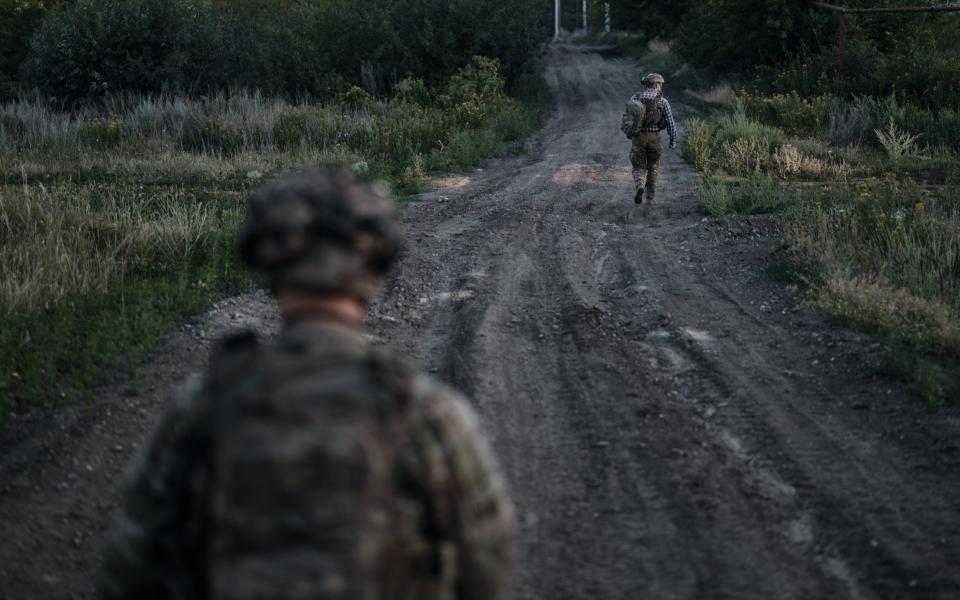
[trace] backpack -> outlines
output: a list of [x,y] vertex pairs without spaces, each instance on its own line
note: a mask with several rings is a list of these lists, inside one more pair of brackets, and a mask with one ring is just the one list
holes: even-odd
[[642,91],[634,94],[627,103],[625,111],[622,118],[621,129],[628,139],[636,138],[646,128],[652,128],[661,121],[662,116],[657,106],[657,101],[660,97],[645,98]]
[[[263,597],[287,597],[276,592],[290,583],[269,578],[284,574],[316,595],[335,600],[377,600],[383,597],[410,597],[396,592],[416,584],[413,579],[423,575],[410,565],[426,562],[419,556],[435,543],[419,530],[420,512],[392,514],[394,509],[416,507],[419,484],[409,490],[402,484],[414,474],[396,470],[397,449],[408,447],[406,430],[417,413],[409,382],[414,373],[407,363],[372,348],[366,358],[332,358],[319,364],[246,341],[246,347],[232,348],[213,359],[213,395],[217,398],[212,417],[212,485],[209,501],[212,538],[207,552],[211,588],[229,595],[236,590],[257,588]],[[294,560],[259,573],[248,573],[243,567],[246,549],[281,548],[315,548],[315,553],[306,564]],[[377,565],[385,565],[391,572],[380,572]],[[337,584],[338,591],[327,590],[327,585]]]
[[625,111],[622,118],[621,129],[627,138],[631,139],[637,136],[640,132],[646,116],[647,107],[642,98],[642,92],[638,92],[632,96],[626,104]]

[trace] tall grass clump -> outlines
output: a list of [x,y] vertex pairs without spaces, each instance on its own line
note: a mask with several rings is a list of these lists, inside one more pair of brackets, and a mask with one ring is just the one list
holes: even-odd
[[770,156],[784,143],[784,134],[780,129],[760,123],[748,117],[742,109],[722,114],[708,122],[698,119],[691,120],[687,126],[686,136],[683,143],[683,156],[700,170],[719,169],[735,175],[747,175],[764,171],[770,164]]
[[799,193],[788,190],[771,177],[763,175],[754,175],[746,178],[738,183],[728,183],[714,176],[707,175],[701,178],[695,191],[695,197],[700,207],[711,216],[718,217],[730,215],[749,215],[781,212],[796,204]]
[[700,170],[705,170],[709,167],[712,156],[712,126],[702,119],[692,118],[686,122],[686,130],[682,145],[682,152],[685,160]]
[[233,232],[223,228],[239,221],[239,205],[226,212],[198,200],[195,195],[176,189],[153,191],[102,184],[79,187],[69,185],[46,187],[6,186],[0,192],[0,316],[43,308],[73,296],[103,292],[134,278],[179,270],[184,265],[206,260],[216,240]]

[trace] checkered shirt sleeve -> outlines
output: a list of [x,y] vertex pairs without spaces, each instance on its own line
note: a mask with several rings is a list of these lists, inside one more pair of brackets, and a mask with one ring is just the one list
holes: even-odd
[[658,107],[661,112],[663,119],[659,125],[660,130],[667,129],[670,139],[671,145],[675,144],[677,137],[677,128],[670,104],[665,98],[661,97],[658,101]]

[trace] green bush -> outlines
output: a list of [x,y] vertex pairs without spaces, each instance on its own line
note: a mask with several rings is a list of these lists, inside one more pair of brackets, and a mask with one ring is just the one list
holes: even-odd
[[732,113],[721,115],[713,121],[710,137],[710,148],[708,155],[712,157],[716,165],[733,174],[743,175],[761,171],[769,165],[771,155],[783,144],[784,136],[782,131],[778,128],[762,124],[750,118],[740,109]]
[[819,131],[825,122],[828,108],[831,100],[831,96],[823,95],[807,98],[801,97],[795,90],[787,94],[777,94],[770,96],[760,96],[743,94],[743,98],[748,115],[764,123],[778,127],[789,133],[797,135],[807,135]]
[[201,0],[79,0],[48,16],[31,41],[31,54],[23,69],[26,81],[42,90],[45,95],[69,102],[99,97],[117,91],[159,92],[171,88],[185,89],[208,80],[213,72],[211,62],[219,47],[216,23],[210,4]]
[[421,79],[417,79],[409,77],[398,82],[394,89],[394,96],[397,101],[424,106],[430,106],[433,102],[433,98],[431,93],[425,82]]
[[181,146],[188,151],[203,153],[220,154],[226,156],[232,156],[242,149],[244,143],[243,138],[238,132],[218,118],[212,117],[191,115],[184,122],[180,137]]
[[783,132],[777,128],[760,123],[748,117],[744,112],[736,111],[732,113],[720,115],[714,122],[714,136],[715,144],[720,145],[740,139],[755,139],[759,145],[771,151],[782,145],[784,138]]
[[368,107],[373,101],[371,94],[359,86],[353,85],[348,88],[342,95],[342,102],[348,107],[355,109],[362,109]]
[[447,84],[446,91],[447,102],[451,105],[459,123],[467,127],[475,127],[481,124],[487,116],[504,111],[512,102],[505,92],[505,81],[500,73],[500,65],[498,60],[480,56],[474,56],[469,64],[455,73]]

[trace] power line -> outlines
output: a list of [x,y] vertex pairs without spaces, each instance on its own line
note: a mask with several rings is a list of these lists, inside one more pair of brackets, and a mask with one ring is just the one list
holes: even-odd
[[845,14],[868,14],[891,13],[926,13],[949,12],[960,12],[960,4],[955,3],[948,5],[931,6],[925,7],[887,7],[865,8],[851,8],[840,6],[818,1],[811,1],[813,6]]

